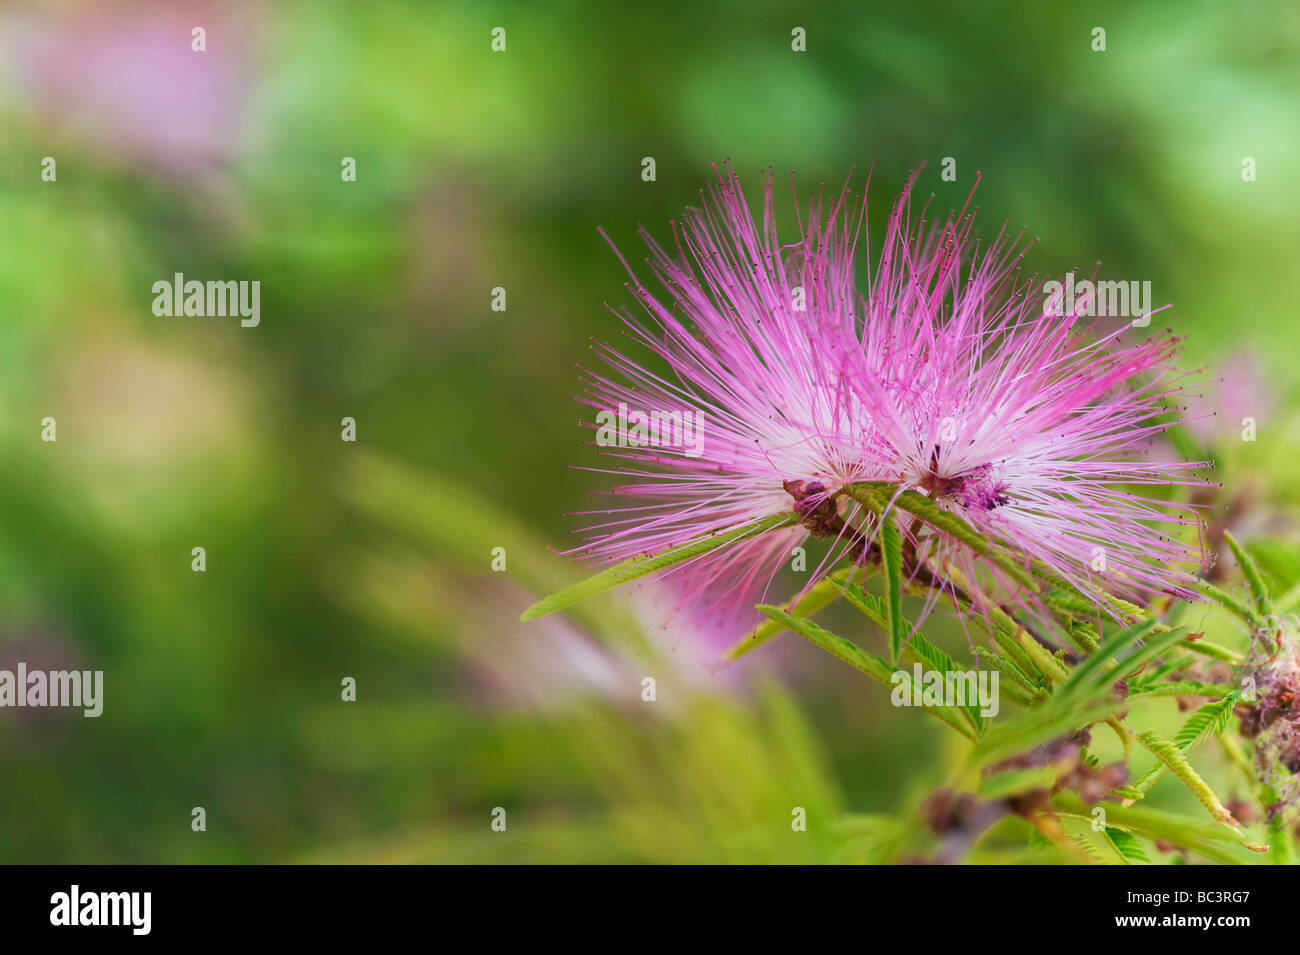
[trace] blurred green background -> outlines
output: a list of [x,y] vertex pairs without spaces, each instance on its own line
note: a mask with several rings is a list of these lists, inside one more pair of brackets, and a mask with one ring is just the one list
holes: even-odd
[[[638,221],[660,235],[730,156],[753,198],[762,169],[795,170],[801,196],[876,162],[869,205],[876,235],[907,172],[925,160],[920,187],[942,209],[962,205],[977,170],[984,231],[1008,219],[1041,237],[1029,267],[1051,274],[1101,261],[1107,277],[1145,280],[1207,380],[1244,352],[1235,395],[1261,420],[1259,442],[1243,445],[1233,427],[1203,435],[1279,579],[1293,574],[1297,375],[1300,339],[1292,278],[1300,252],[1300,14],[1293,3],[899,4],[653,3],[87,3],[7,3],[0,12],[0,575],[0,662],[104,670],[105,712],[0,710],[0,862],[573,861],[823,861],[857,859],[944,777],[952,744],[940,722],[892,708],[880,688],[789,635],[741,674],[706,668],[690,633],[659,633],[636,598],[614,597],[528,627],[514,622],[523,606],[583,573],[557,555],[601,478],[568,466],[595,464],[572,399],[589,338],[620,335],[606,303],[630,305],[620,265],[595,230],[602,225],[634,262]],[[153,315],[151,285],[177,271],[191,278],[261,280],[261,324]],[[1025,861],[1023,833],[985,844],[984,861]],[[1187,810],[1191,796],[1164,783],[1150,802]],[[1229,770],[1208,753],[1202,771],[1232,793]],[[791,832],[791,806],[808,809],[808,833]],[[942,157],[957,159],[957,182],[939,181]],[[357,443],[340,441],[342,417],[357,419]],[[657,702],[639,700],[645,675],[658,679]],[[193,546],[207,548],[207,572],[190,571]],[[57,443],[40,441],[43,417],[57,419]],[[357,680],[357,703],[340,701],[342,678]],[[341,180],[342,157],[356,158],[357,182]],[[507,810],[507,832],[490,830],[493,807]],[[507,548],[507,572],[489,569],[496,546]],[[207,831],[190,830],[194,806],[206,808]],[[492,28],[506,28],[506,52],[491,51]],[[793,28],[807,30],[807,52],[791,51]],[[1107,29],[1106,52],[1091,50],[1093,27]],[[1243,157],[1257,161],[1258,181],[1242,181]],[[41,181],[45,156],[57,160],[57,181]],[[504,313],[489,307],[496,286],[508,291]],[[640,178],[645,156],[656,158],[657,181]],[[196,26],[206,29],[206,52],[189,48]]]

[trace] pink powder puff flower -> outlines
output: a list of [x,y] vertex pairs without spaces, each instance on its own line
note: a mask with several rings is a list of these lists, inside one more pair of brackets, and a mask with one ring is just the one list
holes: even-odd
[[[951,217],[939,228],[912,227],[908,220],[909,183],[891,218],[867,304],[862,362],[851,378],[878,440],[867,445],[874,477],[922,493],[1013,552],[1035,561],[1104,605],[1103,592],[1139,600],[1158,594],[1193,597],[1187,586],[1201,553],[1178,539],[1185,527],[1199,528],[1198,518],[1171,505],[1164,493],[1174,486],[1206,484],[1194,472],[1209,462],[1153,461],[1141,457],[1147,443],[1168,427],[1167,403],[1183,399],[1182,377],[1172,368],[1178,342],[1166,331],[1134,345],[1120,344],[1129,323],[1085,318],[1087,299],[1077,301],[1072,312],[1059,316],[1038,277],[1021,278],[1019,240],[1002,230],[982,255],[969,251],[974,214]],[[905,519],[900,527],[924,561],[959,568],[967,578],[990,573],[1004,586],[1011,583],[947,534],[929,532],[924,543],[915,539],[916,524]]]
[[[626,463],[608,471],[627,480],[613,491],[632,500],[627,506],[600,511],[585,543],[571,552],[606,563],[659,552],[705,535],[782,513],[796,515],[798,524],[713,550],[671,569],[689,581],[682,605],[706,599],[713,610],[755,603],[794,547],[811,534],[834,541],[827,557],[809,575],[809,587],[841,559],[868,560],[879,523],[842,492],[850,484],[871,480],[917,491],[1009,548],[1023,561],[1035,559],[1103,604],[1103,591],[1137,598],[1158,592],[1184,595],[1194,554],[1171,533],[1189,522],[1156,491],[1175,485],[1205,483],[1191,473],[1204,464],[1145,462],[1134,453],[1161,429],[1166,400],[1183,394],[1171,364],[1177,345],[1166,333],[1132,347],[1118,347],[1119,328],[1102,336],[1076,313],[1055,317],[1033,279],[1019,281],[1016,239],[1001,233],[983,255],[970,251],[973,217],[964,212],[937,229],[912,228],[907,217],[912,178],[893,211],[880,260],[864,298],[854,284],[854,260],[866,205],[845,189],[836,201],[811,200],[793,244],[778,239],[771,178],[766,178],[761,223],[755,223],[730,165],[674,231],[674,254],[640,230],[650,250],[649,268],[666,292],[661,301],[628,269],[647,320],[623,314],[630,336],[649,357],[635,360],[604,344],[593,346],[611,371],[587,373],[585,403],[597,410],[597,443]],[[914,565],[982,580],[997,590],[1015,586],[949,535],[894,510]]]
[[[638,500],[628,507],[592,513],[608,516],[592,528],[595,537],[574,552],[608,563],[657,552],[709,532],[788,511],[797,503],[810,512],[829,500],[832,489],[869,477],[866,444],[873,440],[863,408],[849,383],[851,371],[860,360],[861,303],[851,276],[861,204],[849,209],[845,193],[828,210],[820,200],[810,205],[802,241],[787,247],[777,238],[769,179],[761,232],[755,225],[733,172],[727,167],[699,210],[690,210],[675,233],[675,258],[641,229],[652,256],[648,266],[669,293],[670,304],[663,304],[633,275],[632,289],[649,315],[648,323],[623,315],[632,338],[661,362],[658,371],[599,342],[593,347],[615,374],[588,373],[586,403],[606,416],[621,408],[638,422],[651,416],[692,423],[691,433],[650,436],[635,432],[610,448],[598,428],[597,441],[630,464],[610,472],[629,480],[612,492]],[[702,602],[707,613],[725,617],[752,600],[810,530],[799,525],[752,538],[685,565],[684,603]]]

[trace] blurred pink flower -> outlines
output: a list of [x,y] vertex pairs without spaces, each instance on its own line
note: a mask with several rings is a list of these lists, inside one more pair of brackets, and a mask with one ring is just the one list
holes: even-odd
[[[127,1],[109,4],[92,2],[8,11],[0,17],[0,40],[20,108],[39,125],[87,140],[103,153],[122,161],[148,164],[176,174],[197,173],[230,160],[240,149],[251,69],[253,33],[231,5],[208,3],[171,4]],[[206,29],[206,52],[191,50],[191,30],[197,26]]]
[[473,630],[461,634],[460,645],[465,656],[467,681],[485,702],[495,708],[550,711],[593,698],[626,705],[637,700],[641,681],[629,662],[558,614],[540,621],[538,627],[521,624],[511,609],[521,599],[513,585],[501,585],[494,582],[475,587],[481,600],[467,599],[460,612],[474,621]]
[[1271,415],[1277,404],[1276,394],[1262,365],[1254,354],[1239,350],[1220,365],[1220,379],[1206,385],[1199,394],[1187,394],[1184,424],[1189,433],[1206,448],[1214,448],[1227,441],[1239,441],[1244,418],[1253,418],[1258,424]]

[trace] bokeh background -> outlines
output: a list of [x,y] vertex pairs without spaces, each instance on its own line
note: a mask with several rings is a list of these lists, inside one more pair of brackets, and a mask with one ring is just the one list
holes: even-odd
[[[869,211],[879,224],[907,173],[924,160],[921,187],[942,208],[961,205],[979,170],[983,230],[1008,219],[1042,238],[1028,264],[1050,274],[1100,261],[1107,278],[1149,280],[1193,367],[1206,367],[1206,405],[1228,423],[1198,436],[1217,458],[1234,518],[1281,588],[1300,577],[1293,519],[1298,473],[1295,268],[1300,256],[1300,13],[1293,3],[711,3],[93,2],[0,7],[0,662],[104,670],[105,712],[0,710],[0,862],[587,861],[828,861],[870,859],[945,777],[953,747],[940,722],[890,707],[884,691],[789,634],[742,670],[709,666],[717,650],[689,626],[663,627],[644,588],[524,627],[519,610],[583,573],[547,548],[563,548],[601,477],[569,466],[597,464],[572,399],[589,338],[620,334],[606,303],[631,304],[600,226],[636,261],[638,222],[660,235],[730,156],[754,197],[762,169],[795,170],[801,195],[875,165]],[[261,322],[153,316],[151,285],[172,276],[262,281]],[[1052,861],[1010,830],[980,846],[983,861]],[[1197,765],[1225,793],[1244,789],[1210,750]],[[1179,786],[1163,782],[1148,799],[1158,807],[1196,809]],[[1259,417],[1259,441],[1242,443],[1233,419]],[[808,832],[791,832],[791,806],[808,809]],[[957,182],[939,181],[942,157],[957,159]],[[193,546],[207,548],[207,572],[190,571]],[[491,548],[506,547],[507,572],[491,572]],[[356,418],[358,441],[340,441],[342,417]],[[357,680],[357,703],[340,701],[342,678]],[[57,442],[40,441],[43,417],[57,419]],[[655,704],[638,696],[646,675],[659,683]],[[357,182],[341,180],[342,157],[356,158]],[[493,807],[507,810],[507,832],[490,830]],[[491,51],[492,28],[506,28],[507,51]],[[807,52],[791,51],[793,28],[807,30]],[[1106,52],[1091,50],[1093,27],[1107,29]],[[45,156],[57,159],[57,181],[41,181]],[[206,808],[207,831],[190,830],[195,806]],[[507,289],[506,311],[491,310],[492,288]],[[656,182],[640,178],[645,156],[656,158]],[[1256,160],[1257,181],[1242,181],[1243,157]],[[206,52],[189,47],[196,26],[206,29]],[[1179,725],[1172,700],[1152,717]],[[860,619],[830,616],[869,640]]]

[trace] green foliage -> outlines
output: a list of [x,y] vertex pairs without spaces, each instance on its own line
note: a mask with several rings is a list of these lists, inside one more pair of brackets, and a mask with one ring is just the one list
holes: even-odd
[[1253,628],[1258,629],[1262,624],[1261,618],[1254,608],[1242,602],[1235,596],[1207,581],[1200,580],[1195,583],[1196,589],[1203,595],[1221,606],[1248,624]]
[[[913,515],[935,529],[951,536],[980,555],[987,558],[1011,579],[1022,584],[1032,586],[1034,581],[1026,568],[956,515],[939,507],[934,502],[913,490],[898,491],[885,484],[866,482],[848,485],[843,490],[877,515],[884,515],[887,509],[894,506]],[[886,526],[891,522],[885,521],[881,524]]]
[[[1173,746],[1182,754],[1188,753],[1211,735],[1220,735],[1225,731],[1240,693],[1230,688],[1222,699],[1205,704],[1197,709],[1179,730],[1173,741]],[[1172,767],[1162,758],[1156,765],[1126,789],[1126,795],[1131,799],[1140,798]]]
[[1153,618],[1133,625],[1121,632],[1106,639],[1100,650],[1075,667],[1057,692],[1060,696],[1081,695],[1096,695],[1107,692],[1117,681],[1133,674],[1149,660],[1165,651],[1181,640],[1181,631],[1167,631],[1147,641],[1158,623]]
[[[821,580],[800,597],[787,604],[783,609],[794,615],[810,617],[833,602],[841,595],[841,582],[847,579],[852,572],[852,568],[841,568]],[[754,632],[738,642],[725,652],[724,657],[729,660],[738,660],[786,631],[784,625],[774,619],[769,619],[755,628]]]
[[1144,683],[1137,688],[1131,687],[1127,698],[1131,701],[1149,697],[1221,697],[1234,691],[1232,686],[1202,683],[1194,681],[1172,681],[1174,682]]
[[[920,665],[923,676],[955,674],[963,669],[950,653],[916,630],[903,613],[904,578],[915,579],[905,562],[914,558],[904,543],[895,515],[900,512],[962,543],[1037,596],[1077,655],[1051,646],[1007,609],[984,598],[962,607],[969,620],[984,619],[995,648],[972,648],[974,658],[1005,678],[1004,692],[1025,710],[990,724],[974,704],[923,707],[968,741],[963,774],[977,773],[979,798],[995,800],[1053,788],[1061,770],[1051,764],[1035,768],[995,767],[1104,722],[1116,732],[1127,761],[1134,740],[1156,757],[1156,765],[1141,778],[1115,792],[1127,799],[1126,811],[1167,771],[1179,779],[1218,821],[1236,831],[1234,819],[1205,779],[1188,762],[1186,754],[1208,736],[1223,733],[1239,694],[1231,687],[1178,677],[1191,663],[1187,650],[1218,659],[1237,659],[1236,653],[1162,622],[1158,616],[1119,598],[1106,598],[1110,608],[1134,621],[1118,628],[1099,617],[1094,599],[1029,561],[1020,562],[960,519],[914,492],[866,482],[843,489],[872,515],[879,533],[881,595],[868,593],[851,568],[841,569],[783,607],[759,605],[768,621],[728,653],[734,660],[787,629],[889,688],[911,695],[913,674],[895,668],[904,661]],[[1085,832],[1064,835],[1044,821],[1043,830],[1061,852],[1099,861],[1112,857],[1127,865],[1152,861],[1131,828],[1117,822],[1100,836],[1105,852]],[[1135,733],[1122,724],[1131,701],[1191,695],[1220,696],[1194,713],[1170,741],[1151,729]],[[882,630],[888,660],[808,619],[840,597]],[[655,566],[638,562],[543,602],[526,616],[561,607],[590,593],[621,583],[627,573],[652,572],[710,548],[713,537],[664,554],[667,563]],[[1258,569],[1234,542],[1230,542],[1251,585],[1255,605],[1248,608],[1218,588],[1205,584],[1205,592],[1248,623],[1271,611],[1271,601]],[[882,824],[857,852],[872,858],[887,844],[897,850],[912,838]],[[1201,830],[1187,830],[1184,845],[1212,858],[1226,851],[1209,843]],[[1077,756],[1087,770],[1100,773],[1103,761],[1086,747]],[[749,526],[732,531],[736,539],[763,532],[767,527]],[[965,578],[957,577],[956,594],[978,593]],[[1135,816],[1155,830],[1155,817]]]
[[1040,745],[1106,720],[1122,712],[1122,704],[1112,699],[1096,699],[1062,698],[1052,694],[1039,706],[1002,722],[991,728],[977,746],[972,749],[968,758],[970,768],[981,768],[1030,750]]
[[1184,749],[1160,737],[1152,731],[1146,731],[1137,735],[1138,741],[1158,758],[1162,764],[1179,778],[1215,818],[1229,826],[1236,826],[1235,820],[1216,795],[1186,759]]
[[[1109,803],[1105,806],[1107,829],[1118,829],[1149,840],[1167,842],[1192,852],[1210,861],[1225,864],[1240,864],[1258,861],[1258,856],[1243,845],[1236,831],[1222,825],[1194,822],[1176,814],[1140,806],[1126,806]],[[1075,793],[1065,792],[1054,796],[1053,803],[1063,817],[1076,818],[1091,825],[1091,808],[1084,805]]]
[[521,621],[528,621],[557,611],[595,595],[615,588],[647,575],[662,571],[725,546],[756,536],[770,530],[789,526],[797,522],[797,516],[792,513],[774,515],[733,528],[700,537],[657,554],[632,558],[541,600],[526,609],[520,617]]
[[786,628],[798,634],[816,646],[866,674],[885,686],[891,686],[891,679],[894,669],[888,662],[877,656],[861,649],[857,644],[834,634],[811,621],[794,616],[777,607],[759,604],[757,609]]
[[902,570],[901,535],[893,521],[887,520],[881,523],[882,566],[885,578],[884,595],[885,623],[889,635],[890,659],[897,662],[901,654],[906,631],[901,606],[901,582]]
[[1114,850],[1123,864],[1150,864],[1150,860],[1138,839],[1127,831],[1114,827],[1105,827],[1102,831],[1102,836]]
[[1253,597],[1255,610],[1261,615],[1267,616],[1273,612],[1272,595],[1262,576],[1261,572],[1255,561],[1239,543],[1230,531],[1224,531],[1224,538],[1235,557],[1244,575]]
[[1011,770],[993,773],[985,776],[980,780],[977,791],[982,798],[992,800],[1025,793],[1038,789],[1050,789],[1056,782],[1060,774],[1059,770],[1051,765],[1029,769]]
[[[828,653],[868,675],[883,685],[891,688],[898,687],[901,692],[912,694],[913,676],[904,670],[899,670],[883,659],[862,649],[853,642],[838,636],[810,621],[795,617],[776,607],[759,605],[757,609]],[[925,711],[938,718],[969,739],[976,738],[977,728],[966,709],[951,710],[946,707],[924,707]]]

